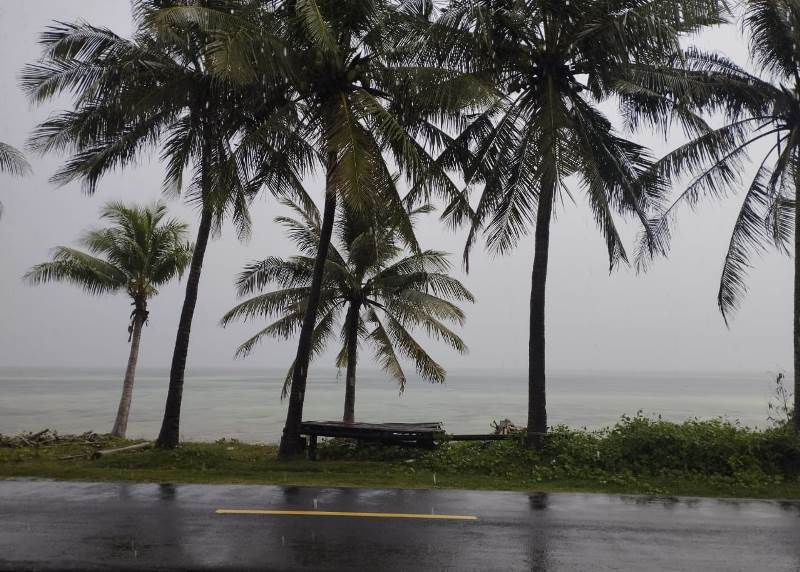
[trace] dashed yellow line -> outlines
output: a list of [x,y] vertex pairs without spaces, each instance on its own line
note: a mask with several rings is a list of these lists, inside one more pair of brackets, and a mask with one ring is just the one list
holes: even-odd
[[277,510],[255,509],[217,509],[215,512],[220,515],[262,515],[285,516],[321,516],[344,517],[390,518],[413,519],[445,520],[474,521],[478,520],[478,516],[467,515],[427,514],[399,513],[367,512],[352,512],[330,511],[304,510]]

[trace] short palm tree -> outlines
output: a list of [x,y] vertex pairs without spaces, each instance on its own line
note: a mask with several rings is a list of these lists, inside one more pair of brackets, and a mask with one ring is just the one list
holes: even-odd
[[[444,382],[446,372],[412,336],[412,329],[420,329],[461,353],[468,351],[466,345],[444,322],[463,323],[464,313],[453,301],[473,301],[472,295],[459,281],[447,275],[450,266],[444,253],[427,250],[405,255],[398,229],[385,217],[370,217],[340,209],[340,219],[329,251],[322,283],[319,316],[312,337],[312,356],[324,349],[335,335],[335,324],[340,321],[343,346],[337,357],[336,365],[347,369],[343,421],[353,423],[355,416],[356,367],[360,340],[372,347],[377,363],[404,389],[407,380],[399,358],[409,358],[421,377],[432,382]],[[289,338],[296,335],[306,311],[321,225],[319,213],[314,204],[287,203],[300,218],[279,217],[276,221],[284,225],[303,254],[287,259],[273,257],[248,265],[237,281],[240,296],[261,292],[270,284],[278,284],[282,289],[259,294],[242,302],[223,317],[223,326],[235,320],[278,318],[241,345],[236,354],[245,356],[265,337]],[[292,381],[294,363],[289,371],[284,388],[285,396]],[[428,210],[424,208],[410,214]]]
[[159,288],[182,276],[192,257],[192,246],[186,241],[187,225],[174,219],[167,219],[167,207],[161,203],[145,207],[128,206],[115,202],[106,205],[101,213],[101,219],[110,222],[109,226],[87,232],[79,241],[84,250],[61,246],[55,249],[51,261],[34,266],[24,277],[29,283],[68,282],[81,287],[87,292],[95,295],[124,292],[131,298],[133,309],[128,327],[130,350],[119,406],[111,434],[117,437],[125,437],[130,409],[142,330],[149,318],[148,301],[157,294]]
[[[680,104],[682,115],[718,112],[726,118],[724,125],[714,129],[695,117],[692,139],[662,158],[651,172],[655,177],[664,180],[680,179],[688,174],[693,178],[676,199],[650,227],[657,240],[657,255],[666,253],[677,209],[685,203],[693,207],[704,198],[723,199],[736,188],[747,157],[757,153],[757,170],[747,186],[732,232],[722,268],[717,303],[726,323],[747,292],[746,279],[752,257],[772,245],[787,253],[793,247],[795,254],[794,310],[794,411],[800,411],[800,256],[796,256],[800,248],[800,203],[797,199],[797,186],[800,181],[800,3],[795,0],[744,1],[743,29],[749,34],[751,57],[763,71],[765,79],[749,73],[723,56],[692,50],[676,61],[674,67],[664,67],[651,74],[642,74],[640,81],[646,88]],[[662,110],[644,105],[642,109],[658,120]],[[794,415],[794,429],[800,435],[800,415]],[[643,249],[642,265],[650,258],[648,249]],[[759,144],[767,144],[766,152],[753,148]]]
[[[646,149],[619,134],[597,104],[618,96],[624,97],[616,87],[634,66],[652,66],[679,50],[679,33],[700,29],[701,25],[719,22],[720,1],[573,0],[567,3],[544,0],[453,0],[437,22],[446,31],[438,35],[439,49],[451,66],[463,65],[468,70],[489,74],[507,97],[478,116],[455,142],[468,150],[465,167],[466,191],[444,212],[455,224],[470,223],[465,259],[481,232],[485,232],[489,250],[502,254],[512,250],[533,228],[535,243],[530,302],[528,446],[538,445],[547,429],[545,347],[545,289],[547,276],[551,220],[555,206],[572,200],[570,183],[584,192],[607,246],[610,269],[628,259],[613,215],[631,216],[646,225],[649,212],[658,206],[663,189],[653,178],[645,185],[641,176],[652,165]],[[470,208],[468,190],[475,186],[483,187],[475,209]],[[623,115],[631,121],[635,120],[622,105]]]
[[[257,181],[246,176],[247,168],[234,157],[235,142],[243,128],[251,124],[254,116],[283,106],[282,88],[253,82],[232,84],[216,75],[210,46],[215,40],[195,21],[156,21],[155,14],[179,3],[157,0],[134,0],[135,34],[129,39],[84,22],[54,24],[41,36],[42,60],[25,68],[21,83],[34,102],[47,101],[68,93],[75,96],[73,108],[48,119],[35,130],[31,143],[40,152],[68,150],[73,155],[53,179],[60,184],[82,179],[88,192],[93,193],[100,177],[109,171],[134,164],[144,152],[157,147],[166,166],[165,190],[181,192],[187,169],[191,172],[185,192],[200,212],[195,248],[189,272],[170,370],[169,388],[158,446],[171,447],[178,445],[183,385],[192,324],[207,245],[213,230],[230,217],[243,234],[249,229],[248,201],[264,183],[277,192],[290,191],[298,186],[292,161],[304,162],[294,154],[297,147],[286,145],[278,152],[268,146],[273,140],[263,128],[259,133],[261,160],[269,166]],[[239,0],[220,0],[213,4],[225,13],[242,5]]]
[[[29,164],[21,153],[16,149],[10,145],[0,142],[0,173],[4,172],[18,176],[23,176],[30,173],[31,169]],[[0,215],[2,217],[3,207],[0,201]]]

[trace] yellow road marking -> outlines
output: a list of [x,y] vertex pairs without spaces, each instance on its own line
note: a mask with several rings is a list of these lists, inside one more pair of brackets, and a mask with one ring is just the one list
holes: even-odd
[[215,514],[226,515],[278,515],[301,516],[330,516],[353,517],[392,518],[419,519],[452,520],[473,521],[478,520],[477,516],[465,515],[429,514],[397,513],[365,512],[351,512],[329,511],[305,510],[276,510],[254,509],[217,509]]

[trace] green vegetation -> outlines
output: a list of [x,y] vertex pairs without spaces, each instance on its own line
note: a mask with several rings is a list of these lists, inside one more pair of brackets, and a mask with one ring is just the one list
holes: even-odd
[[[616,426],[599,432],[576,431],[561,427],[554,428],[541,451],[526,449],[522,433],[517,439],[485,443],[443,443],[434,451],[370,445],[359,446],[347,441],[326,441],[318,447],[319,461],[294,460],[277,462],[277,446],[246,444],[227,439],[212,443],[185,443],[175,450],[151,449],[118,453],[96,459],[89,458],[96,445],[66,442],[42,447],[0,448],[0,477],[39,477],[67,479],[210,483],[244,483],[421,488],[455,488],[511,490],[565,491],[773,498],[800,498],[800,445],[787,424],[759,432],[720,420],[690,421],[679,424],[639,416],[622,419]],[[112,447],[133,443],[105,437],[97,446]],[[72,455],[86,455],[77,459],[61,459]]]

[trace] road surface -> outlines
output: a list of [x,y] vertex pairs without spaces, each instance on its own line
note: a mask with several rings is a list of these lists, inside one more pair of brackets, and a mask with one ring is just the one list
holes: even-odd
[[673,499],[626,496],[430,490],[380,490],[265,486],[181,485],[31,481],[0,481],[0,569],[73,570],[115,569],[302,570],[454,570],[529,570],[547,572],[591,570],[671,571],[800,570],[800,504],[784,502]]

